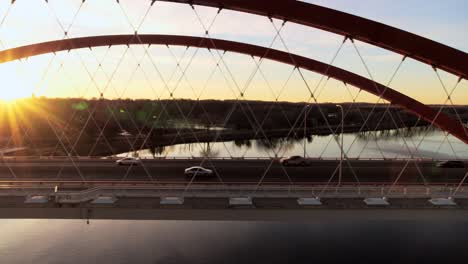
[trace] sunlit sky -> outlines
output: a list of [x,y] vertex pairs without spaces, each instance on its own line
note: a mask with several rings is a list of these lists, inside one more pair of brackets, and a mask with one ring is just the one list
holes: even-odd
[[[24,61],[0,64],[3,84],[0,99],[10,99],[34,95],[52,97],[99,97],[102,92],[106,98],[144,98],[148,99],[167,98],[172,91],[175,98],[208,99],[234,99],[245,89],[245,99],[259,100],[310,101],[310,96],[305,84],[298,73],[290,66],[265,60],[261,62],[260,71],[255,71],[257,62],[249,56],[227,53],[217,69],[218,53],[194,48],[155,46],[117,46],[112,48],[104,47],[37,56]],[[267,18],[223,10],[218,16],[216,9],[196,6],[195,13],[188,5],[156,2],[150,9],[150,0],[120,0],[120,7],[115,0],[87,0],[83,5],[81,0],[49,0],[49,5],[43,0],[17,0],[12,6],[10,0],[0,0],[0,48],[5,49],[23,45],[64,38],[64,28],[68,33],[69,38],[86,36],[116,34],[133,34],[137,27],[140,34],[170,34],[202,36],[205,31],[196,16],[200,16],[205,26],[214,23],[209,32],[211,37],[250,43],[285,50],[328,63],[339,48],[344,37],[335,34],[290,23],[286,24],[280,33],[286,42],[286,46],[277,38],[275,28]],[[309,2],[329,7],[379,21],[435,40],[464,51],[468,51],[468,36],[464,33],[468,27],[468,0],[414,0],[410,1],[372,0],[318,0]],[[447,96],[431,67],[409,59],[404,62],[389,86],[427,104],[446,103]],[[319,102],[367,101],[376,102],[377,98],[352,87],[346,87],[338,81],[331,80],[317,88],[321,75],[304,71],[309,87],[316,89]],[[376,81],[387,84],[401,60],[401,56],[361,42],[355,43]],[[364,76],[369,76],[353,45],[347,41],[333,64]],[[468,104],[468,82],[463,80],[452,95],[454,104]],[[442,72],[441,77],[448,90],[453,87],[457,77]],[[280,27],[282,22],[274,20],[275,26]]]

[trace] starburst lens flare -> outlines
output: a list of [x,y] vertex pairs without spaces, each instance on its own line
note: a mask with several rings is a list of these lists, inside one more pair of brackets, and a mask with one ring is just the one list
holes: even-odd
[[[0,143],[5,148],[21,148],[38,140],[55,131],[65,131],[65,128],[62,122],[53,114],[50,113],[57,109],[52,109],[44,104],[43,100],[39,98],[19,98],[8,101],[9,100],[3,100],[0,104]],[[51,130],[46,128],[51,128]]]

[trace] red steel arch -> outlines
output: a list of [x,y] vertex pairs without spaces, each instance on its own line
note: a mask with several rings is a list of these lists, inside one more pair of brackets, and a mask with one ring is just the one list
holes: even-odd
[[255,45],[225,40],[204,38],[189,36],[165,35],[110,35],[108,36],[98,36],[59,40],[29,45],[0,51],[0,63],[4,63],[10,61],[37,55],[67,50],[101,46],[141,44],[171,45],[197,47],[201,48],[214,49],[239,53],[265,58],[312,71],[341,81],[352,85],[382,98],[392,103],[400,106],[414,113],[425,120],[432,123],[468,144],[468,137],[463,124],[442,113],[438,113],[431,108],[418,101],[388,87],[356,74],[309,58],[281,51]]
[[352,38],[358,40],[389,50],[414,59],[456,75],[464,79],[468,79],[468,54],[461,51],[409,32],[374,21],[346,13],[316,5],[294,0],[158,0],[160,1],[181,3],[199,5],[226,9],[270,17],[324,30]]

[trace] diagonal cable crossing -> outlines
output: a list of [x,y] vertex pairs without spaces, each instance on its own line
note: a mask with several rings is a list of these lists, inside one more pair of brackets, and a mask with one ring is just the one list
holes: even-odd
[[[27,145],[35,156],[63,156],[56,174],[47,176],[60,181],[79,176],[82,186],[94,185],[93,176],[80,161],[84,158],[107,159],[122,157],[148,158],[150,151],[153,159],[161,159],[165,162],[142,160],[141,165],[123,168],[110,178],[119,184],[147,183],[158,188],[158,196],[171,194],[176,184],[182,197],[191,197],[202,184],[211,184],[227,197],[261,195],[271,181],[291,191],[291,196],[298,195],[300,188],[314,186],[310,193],[317,197],[334,192],[338,195],[344,185],[359,189],[370,181],[362,164],[376,158],[376,171],[389,178],[381,194],[386,197],[396,191],[409,174],[426,187],[430,186],[437,172],[425,158],[428,154],[424,148],[434,125],[458,135],[461,130],[468,136],[467,127],[457,130],[451,121],[445,128],[439,117],[449,114],[462,124],[465,117],[462,108],[456,105],[453,97],[463,77],[452,88],[447,84],[437,67],[432,68],[444,93],[441,106],[433,106],[434,114],[425,114],[432,109],[390,87],[401,74],[406,55],[391,69],[385,86],[375,82],[375,73],[368,58],[353,37],[347,35],[333,46],[327,64],[319,62],[320,66],[306,66],[306,58],[291,53],[291,45],[284,29],[295,22],[272,14],[265,23],[270,31],[261,37],[266,39],[265,47],[213,38],[215,25],[221,23],[219,17],[226,16],[222,4],[207,17],[191,0],[186,6],[193,15],[187,28],[194,29],[197,37],[148,34],[141,33],[150,22],[156,31],[163,29],[152,12],[163,6],[157,1],[146,1],[135,20],[131,13],[134,1],[112,1],[129,35],[73,38],[88,1],[80,1],[66,20],[59,16],[60,9],[45,1],[49,13],[64,42],[45,42],[44,46],[63,45],[48,57],[39,79],[33,86],[34,94],[46,94],[53,89],[49,82],[78,78],[85,84],[64,83],[75,97],[71,102],[87,102],[86,108],[69,108],[68,113],[49,113],[54,107],[38,103],[52,146],[45,149],[34,137],[36,127],[27,124],[27,118],[19,116],[14,131],[5,141],[6,147]],[[449,132],[437,131],[442,136],[431,152],[444,152],[457,160],[465,158]],[[348,44],[364,69],[366,77],[334,66],[339,59],[344,59],[343,50]],[[204,182],[197,173],[188,177],[171,176],[175,171],[193,165],[205,166],[213,171],[213,179]],[[301,134],[304,141],[304,158],[313,165],[305,168],[288,168],[282,162],[283,156],[301,152]],[[271,59],[276,60],[289,67],[269,79],[267,59]],[[253,153],[261,160],[248,163],[250,147],[238,151],[233,146],[244,146],[246,140],[255,146]],[[27,66],[30,59],[20,59],[17,69],[22,80],[28,78]],[[230,54],[236,52],[246,55],[238,73]],[[5,160],[2,153],[2,164],[15,180],[19,179],[15,168]],[[397,135],[395,151],[388,150],[389,143],[381,139],[388,135]],[[223,106],[216,110],[209,101],[219,95],[224,96]],[[14,8],[12,3],[0,19],[0,28]],[[235,184],[248,184],[247,191],[240,193],[233,191]],[[327,101],[327,89],[339,88],[331,101]],[[363,90],[378,97],[363,103]],[[299,102],[289,98],[289,93],[306,94]],[[464,174],[456,189],[455,194],[462,189],[468,175]],[[419,113],[419,118],[409,118],[406,109]],[[408,130],[420,128],[418,136],[407,135]],[[315,80],[305,69],[321,75]],[[254,168],[245,175],[232,175],[246,171],[248,166]],[[110,172],[114,163],[103,160]],[[29,55],[27,48],[36,44],[18,48]],[[0,47],[5,47],[6,39],[0,38]],[[322,181],[313,183],[316,172]],[[407,105],[419,103],[421,110]],[[175,145],[182,154],[171,152]],[[340,164],[336,158],[336,151],[340,151]],[[345,172],[346,183],[342,181],[343,168]],[[336,100],[342,100],[342,105],[334,105]],[[273,49],[276,44],[282,45],[279,50]],[[170,179],[170,185],[160,179]],[[389,168],[384,164],[397,164]],[[242,48],[251,50],[239,52]]]

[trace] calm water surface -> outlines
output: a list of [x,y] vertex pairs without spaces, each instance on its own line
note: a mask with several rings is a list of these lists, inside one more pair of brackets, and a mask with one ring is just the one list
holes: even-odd
[[86,263],[328,263],[467,263],[461,259],[468,259],[468,221],[433,221],[426,219],[411,221],[379,221],[349,222],[344,219],[325,222],[318,220],[307,223],[248,222],[201,222],[167,221],[91,221],[89,225],[79,220],[0,220],[0,263],[68,263],[73,264]]
[[[343,140],[344,149],[350,158],[409,158],[407,157],[442,159],[468,159],[468,147],[464,143],[450,135],[446,137],[445,133],[438,130],[429,130],[422,128],[414,128],[403,138],[404,129],[369,133],[353,134],[345,134]],[[198,157],[202,156],[221,157],[262,157],[266,158],[296,155],[304,155],[304,140],[300,139],[293,140],[278,139],[270,141],[258,140],[250,140],[234,142],[183,144],[156,149],[155,153],[148,150],[138,151],[139,156],[148,158],[157,157]],[[306,141],[306,155],[310,157],[335,158],[340,156],[340,148],[336,138],[332,136],[315,136]],[[133,153],[124,153],[119,156],[133,155]]]

